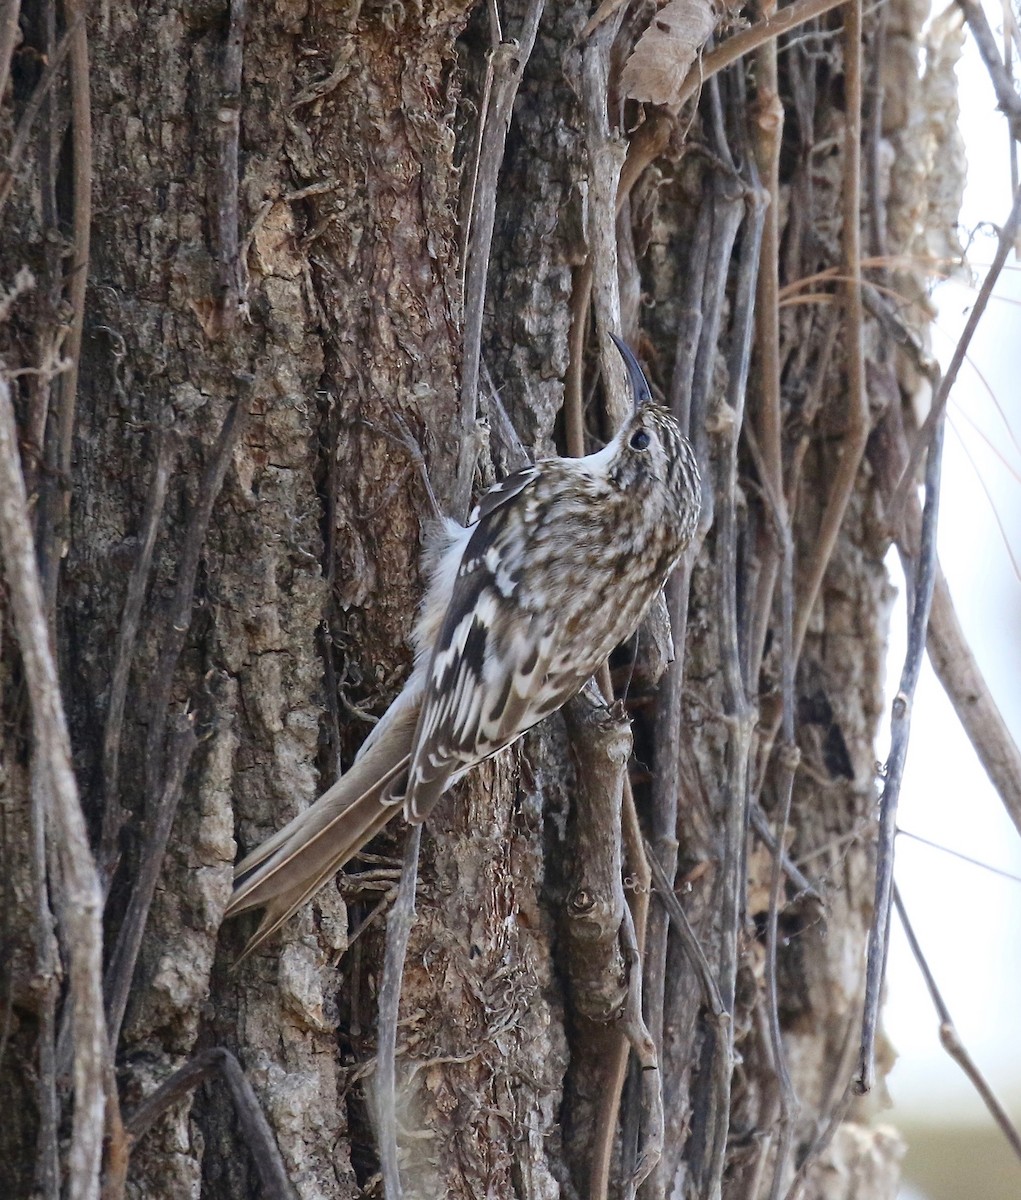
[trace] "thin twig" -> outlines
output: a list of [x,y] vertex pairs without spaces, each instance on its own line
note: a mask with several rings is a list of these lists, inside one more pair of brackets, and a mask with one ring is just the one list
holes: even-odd
[[859,1094],[869,1091],[874,1084],[875,1074],[874,1052],[883,980],[885,976],[892,899],[894,850],[898,801],[909,739],[912,703],[923,657],[936,571],[936,538],[941,468],[943,423],[938,422],[926,467],[926,489],[920,545],[914,573],[907,649],[899,687],[891,715],[891,741],[880,808],[875,904],[870,928],[866,976],[866,988],[860,1052],[854,1087]]
[[[978,756],[1016,828],[1021,834],[1021,752],[996,704],[959,621],[945,576],[937,560],[935,585],[926,644],[930,662]],[[884,500],[887,504],[908,460],[907,440],[900,417],[899,396],[891,395],[892,404],[880,426],[870,456]],[[896,542],[906,574],[917,555],[921,524],[921,511],[917,496],[910,490]],[[908,345],[921,370],[927,364],[921,348]],[[938,368],[932,364],[933,391],[939,388]]]
[[[751,337],[753,312],[750,298],[754,293],[754,275],[750,264],[757,264],[761,232],[761,205],[756,220],[748,224],[741,259],[741,272],[751,287],[741,288],[743,318],[736,319],[731,352],[737,363],[746,363],[731,378],[726,396],[721,398],[710,419],[717,444],[715,485],[717,554],[716,591],[719,610],[724,705],[729,728],[726,752],[725,777],[721,787],[723,810],[723,866],[720,875],[718,975],[722,1000],[727,1011],[733,1011],[740,953],[739,940],[745,881],[744,858],[750,759],[755,719],[741,665],[737,594],[738,582],[737,516],[738,479],[737,452],[739,433],[742,424],[747,372],[746,356],[741,352],[740,339]],[[717,1047],[717,1084],[713,1098],[714,1112],[707,1131],[711,1146],[705,1185],[710,1200],[720,1200],[730,1117],[730,1095],[734,1056],[733,1027],[729,1024]],[[753,247],[755,256],[745,253]]]
[[20,0],[4,0],[3,10],[0,14],[0,99],[5,95],[8,81],[11,62],[15,48],[19,30]]
[[[569,363],[564,383],[564,407],[565,437],[568,453],[576,457],[585,454],[585,444],[582,387],[584,352],[594,277],[594,257],[590,254],[575,276],[571,295],[571,323],[569,337]],[[644,171],[666,148],[675,123],[673,118],[662,112],[656,112],[650,116],[630,140],[617,184],[615,203],[615,217],[620,214],[633,188]],[[623,419],[621,412],[611,414],[611,421]]]
[[[724,807],[723,839],[724,859],[720,882],[718,971],[720,988],[725,1010],[733,1012],[739,959],[739,940],[745,881],[744,850],[750,758],[754,729],[754,713],[743,689],[733,691],[733,670],[725,669],[727,700],[728,732],[724,780],[721,788]],[[718,1064],[720,1085],[715,1093],[707,1187],[710,1200],[720,1200],[730,1113],[730,1090],[734,1059],[733,1028],[729,1025],[718,1049],[723,1063]],[[727,635],[724,659],[738,663],[736,609],[730,586],[736,586],[736,575],[721,566],[717,592]],[[736,565],[736,531],[731,502],[727,500],[728,482],[721,483],[717,492],[718,546],[722,563]],[[731,494],[736,496],[736,478],[730,478]]]
[[959,860],[1016,883],[1021,883],[1021,875],[993,865],[985,861],[966,854],[949,846],[940,843],[898,826],[897,835],[917,842],[930,848],[938,850]]
[[1007,118],[1013,140],[1021,140],[1021,100],[999,51],[995,35],[981,6],[976,0],[956,0],[989,74],[997,99],[997,105]]
[[706,1006],[717,1020],[730,1020],[730,1015],[725,1006],[709,962],[665,871],[649,847],[648,858],[656,893],[676,932],[686,955],[698,979]]
[[[665,589],[666,609],[676,656],[662,676],[657,693],[654,732],[655,754],[651,802],[651,845],[645,847],[651,874],[670,881],[676,878],[679,846],[677,841],[688,602],[694,564],[707,529],[707,520],[700,520],[697,535]],[[708,261],[730,253],[732,233],[728,223],[713,222],[715,194],[706,194],[699,208],[694,237],[689,253],[668,399],[672,411],[693,445],[704,480],[708,480],[705,451],[705,390],[693,385],[704,326],[718,328],[723,296],[718,290],[705,290]],[[665,1016],[669,926],[677,920],[661,904],[650,909],[644,960],[645,1013],[649,1028],[658,1046],[662,1046]],[[667,1163],[661,1161],[644,1188],[651,1200],[658,1200],[665,1192]],[[682,931],[677,935],[689,956],[696,952]],[[620,183],[623,189],[633,155],[630,149]]]
[[[488,103],[484,105],[473,200],[466,221],[466,260],[464,298],[464,344],[460,385],[460,413],[463,446],[472,445],[468,434],[474,425],[477,404],[483,318],[490,256],[497,204],[495,198],[515,98],[534,44],[545,0],[529,0],[517,41],[498,42],[491,49],[487,83],[491,80]],[[453,511],[467,510],[474,464],[472,454],[460,455]],[[494,39],[501,37],[497,19],[493,29]]]
[[[767,924],[766,988],[768,1025],[774,1068],[779,1086],[780,1127],[770,1192],[770,1200],[778,1200],[792,1147],[795,1124],[800,1111],[800,1104],[791,1079],[779,1020],[779,993],[777,973],[778,922],[782,876],[781,855],[774,854],[772,864]],[[781,806],[777,829],[777,844],[783,846],[790,820],[794,781],[799,757],[793,736],[793,670],[790,670],[790,690],[784,687],[784,739],[780,749],[778,790],[781,796]],[[790,662],[792,603],[791,555],[784,555],[782,593],[785,676]]]
[[622,1023],[623,1032],[638,1061],[641,1072],[641,1111],[639,1148],[634,1167],[625,1181],[623,1191],[626,1200],[634,1200],[638,1189],[658,1163],[662,1154],[664,1139],[664,1123],[662,1079],[656,1046],[642,1015],[642,956],[631,911],[625,904],[621,933],[628,970],[628,992]]
[[777,10],[773,15],[742,30],[719,45],[692,68],[679,90],[675,107],[680,108],[703,87],[709,79],[767,41],[772,40],[844,4],[847,0],[798,0],[793,4]]
[[946,579],[938,565],[927,639],[927,648],[930,662],[979,758],[1017,830],[1021,834],[1021,753],[992,695],[957,616]]
[[106,1048],[104,1075],[107,1100],[105,1116],[105,1159],[101,1190],[101,1200],[124,1200],[131,1149],[130,1140],[126,1133],[120,1108],[116,1076],[112,1052],[108,1043]]
[[150,1096],[138,1106],[125,1123],[125,1130],[132,1144],[136,1144],[161,1116],[208,1078],[219,1071],[227,1084],[242,1130],[244,1143],[251,1154],[266,1195],[275,1200],[293,1200],[295,1194],[291,1185],[271,1128],[252,1086],[235,1056],[225,1048],[215,1048],[203,1052],[173,1074]]
[[707,478],[705,447],[705,410],[704,401],[700,412],[695,412],[695,403],[700,397],[695,392],[695,367],[702,340],[703,313],[702,298],[708,264],[715,250],[713,239],[718,227],[713,220],[714,194],[704,194],[699,207],[684,274],[685,289],[681,299],[674,359],[668,395],[669,406],[692,443],[703,477]]
[[845,118],[843,144],[844,165],[842,225],[842,265],[846,322],[844,340],[847,375],[847,401],[848,425],[842,440],[841,455],[815,543],[815,552],[803,576],[796,603],[792,653],[795,665],[799,660],[812,613],[850,501],[870,432],[869,412],[865,384],[861,274],[861,163],[862,47],[861,0],[855,0],[847,6],[844,34],[844,72]]
[[[663,878],[673,880],[677,875],[679,846],[677,835],[680,785],[685,649],[688,601],[694,554],[689,550],[667,585],[665,597],[671,637],[675,648],[675,657],[660,680],[656,702],[654,732],[655,755],[651,792],[650,825],[652,844],[646,843],[646,855],[654,878],[658,869]],[[645,952],[643,984],[646,1020],[657,1045],[663,1045],[663,1036],[670,918],[662,906],[652,906],[649,914]],[[661,1163],[646,1190],[656,1200],[661,1193],[660,1178],[666,1165]]]
[[175,670],[190,626],[196,578],[213,506],[221,490],[232,455],[247,418],[247,401],[239,396],[234,400],[222,425],[200,481],[178,559],[176,588],[165,623],[166,637],[151,683],[151,705],[146,746],[146,798],[148,804],[155,804],[164,786],[163,770],[167,716]]
[[904,507],[922,458],[935,436],[935,429],[941,422],[949,396],[968,351],[972,338],[983,315],[999,276],[1021,228],[1021,186],[1015,192],[1012,209],[999,234],[997,248],[972,307],[950,363],[932,400],[929,412],[914,441],[907,465],[897,486],[887,511],[887,519],[892,532],[901,528]]
[[837,1131],[843,1123],[854,1097],[852,1087],[848,1085],[830,1112],[828,1118],[806,1150],[786,1196],[786,1200],[798,1200],[804,1188],[809,1170],[815,1164],[831,1143]]
[[[758,440],[762,455],[762,482],[772,518],[774,538],[769,564],[762,569],[770,581],[764,600],[773,593],[778,557],[781,591],[781,648],[782,742],[779,754],[778,789],[781,799],[772,863],[766,926],[766,1024],[778,1088],[779,1128],[769,1200],[777,1200],[790,1156],[799,1104],[789,1072],[780,1024],[777,973],[778,924],[783,876],[782,855],[789,823],[797,758],[794,730],[793,568],[793,537],[784,484],[781,389],[779,301],[780,213],[779,163],[785,115],[779,92],[776,41],[772,40],[763,45],[756,56],[758,91],[753,129],[758,171],[769,201],[763,217],[762,251],[757,283],[756,324],[760,389]],[[749,670],[748,680],[757,679],[762,646],[753,646],[758,661]]]
[[883,164],[883,149],[886,144],[883,137],[883,122],[885,102],[885,83],[889,71],[886,52],[890,11],[889,5],[881,4],[876,12],[869,39],[868,94],[868,128],[866,136],[870,246],[873,255],[882,262],[880,280],[885,279],[888,273],[885,262],[889,258],[887,228],[887,200]]
[[72,309],[63,351],[68,364],[57,381],[59,399],[56,416],[56,456],[50,467],[55,477],[44,498],[45,516],[40,515],[50,536],[40,538],[40,570],[50,628],[55,628],[59,570],[69,526],[72,452],[89,263],[92,205],[92,130],[87,27],[80,0],[64,0],[65,17],[70,31],[69,61],[73,163],[72,188],[72,244],[67,276],[68,301]]
[[942,1045],[967,1076],[1017,1157],[1021,1160],[1021,1135],[963,1044],[910,922],[899,891],[894,887],[894,902],[912,953],[921,971],[940,1022],[939,1034]]
[[497,447],[507,470],[512,471],[529,464],[533,459],[525,447],[505,407],[485,361],[481,362],[481,377],[485,385],[483,393],[484,402],[491,429],[491,444]]
[[784,493],[781,462],[774,465],[781,473],[770,478],[770,466],[760,459],[763,489],[768,501],[776,538],[780,546],[781,616],[781,722],[782,740],[779,748],[777,789],[781,799],[771,874],[766,929],[766,985],[768,1032],[779,1089],[780,1131],[770,1191],[770,1200],[778,1200],[787,1163],[791,1152],[794,1126],[800,1107],[789,1073],[779,1020],[777,965],[778,926],[783,868],[781,849],[784,845],[790,818],[794,781],[800,755],[795,739],[794,713],[793,600],[793,537]]
[[592,265],[588,259],[575,273],[570,302],[570,328],[568,338],[569,361],[564,381],[564,401],[563,405],[566,447],[568,455],[579,458],[586,453],[583,393],[584,349],[587,334],[592,283]]
[[[731,258],[737,234],[746,213],[745,188],[719,164],[699,212],[678,333],[677,348],[670,389],[671,406],[688,428],[704,480],[702,513],[698,538],[704,537],[714,518],[714,508],[718,492],[713,486],[706,429],[717,431],[729,426],[736,417],[714,392],[713,379],[718,359]],[[711,1086],[715,1118],[707,1116],[705,1158],[713,1160],[703,1173],[720,1179],[729,1113],[729,1088],[733,1062],[732,1029],[729,1021],[713,1029]],[[747,288],[739,289],[748,321],[735,316],[735,328],[750,328]],[[663,985],[654,969],[650,982],[655,997]],[[734,728],[728,741],[732,747],[740,735]],[[719,1157],[713,1157],[715,1147],[722,1140]],[[726,995],[720,1005],[729,1012]],[[741,359],[740,349],[735,351],[735,363]]]
[[[703,286],[695,301],[701,308],[697,344],[692,362],[688,399],[692,440],[703,478],[703,503],[700,532],[707,531],[715,517],[715,489],[711,486],[712,474],[707,430],[719,420],[730,421],[730,415],[713,412],[720,405],[713,384],[722,335],[723,315],[726,307],[728,274],[738,231],[746,214],[746,200],[743,186],[738,190],[733,181],[721,179],[717,170],[707,196],[710,228]],[[683,382],[672,382],[672,394],[681,386]]]
[[476,124],[475,145],[470,181],[468,185],[461,232],[460,257],[461,264],[460,287],[463,305],[466,292],[466,278],[473,221],[478,187],[482,148],[488,117],[495,66],[495,55],[503,40],[502,29],[496,0],[492,0],[488,6],[488,14],[490,37],[490,51],[486,56],[486,66],[480,102],[477,106],[478,119]]
[[[784,504],[783,425],[781,394],[780,310],[780,207],[779,164],[785,114],[779,91],[776,42],[771,39],[757,50],[755,68],[757,88],[750,126],[754,158],[747,164],[755,185],[762,187],[769,199],[764,218],[761,259],[756,290],[756,378],[754,423],[748,423],[745,433],[753,452],[761,452],[760,478]],[[765,542],[759,559],[755,601],[751,607],[746,653],[748,658],[745,676],[751,681],[759,678],[771,616],[781,549],[788,522],[784,513],[774,505],[777,536]]]
[[67,1166],[69,1200],[95,1200],[98,1194],[104,1119],[104,1066],[107,1042],[102,1008],[102,896],[72,768],[70,744],[28,515],[27,498],[17,450],[17,430],[8,385],[0,378],[0,540],[15,629],[27,682],[37,760],[43,771],[43,788],[49,803],[48,819],[53,824],[56,855],[60,863],[64,900],[58,907],[62,942],[70,963],[70,1003],[73,1007],[74,1050],[73,1055],[74,1111]]
[[247,20],[247,0],[230,0],[228,26],[221,87],[217,112],[217,125],[219,148],[217,187],[217,253],[220,285],[219,332],[228,334],[235,328],[239,314],[239,299],[241,294],[239,192],[239,149],[244,43]]
[[750,806],[749,815],[750,825],[759,839],[773,855],[779,855],[783,872],[798,891],[799,895],[821,903],[822,897],[819,890],[790,857],[785,848],[780,845],[760,804],[753,800]]
[[784,1200],[796,1200],[804,1190],[809,1172],[829,1146],[845,1118],[854,1098],[850,1079],[858,1040],[856,1034],[859,1025],[858,1006],[857,1000],[847,1022],[840,1056],[833,1068],[825,1093],[818,1106],[818,1111],[822,1116],[816,1120],[816,1134],[808,1145],[802,1150],[796,1173]]
[[[572,83],[580,102],[588,164],[589,187],[585,233],[587,261],[575,275],[572,294],[572,323],[569,338],[570,363],[565,385],[565,423],[569,454],[585,453],[581,390],[583,350],[590,303],[593,299],[608,423],[617,429],[626,417],[627,406],[623,369],[607,335],[619,329],[620,311],[617,266],[616,219],[620,179],[625,153],[622,141],[611,133],[607,108],[611,51],[620,21],[619,13],[595,31],[592,37],[581,47]],[[603,1094],[598,1109],[589,1172],[590,1200],[604,1200],[608,1193],[610,1167],[630,1047],[623,1030],[605,1066]],[[622,801],[622,819],[625,856],[640,888],[648,871],[629,784],[625,779]],[[643,953],[648,895],[632,892],[633,918],[639,955]],[[607,702],[614,696],[606,668],[598,677]]]
[[[665,588],[665,605],[675,656],[661,677],[657,691],[653,737],[655,753],[651,793],[650,829],[653,843],[646,845],[647,858],[657,857],[663,872],[671,881],[677,875],[679,844],[677,839],[687,630],[687,613],[693,569],[702,539],[696,536]],[[670,391],[670,406],[685,436],[696,437],[692,427],[690,380],[702,322],[701,310],[696,300],[704,280],[710,230],[708,196],[699,211],[697,248],[693,252],[696,264],[689,268]],[[643,984],[646,1020],[658,1047],[663,1045],[664,1016],[670,919],[661,905],[650,909],[643,970]],[[650,1200],[658,1200],[664,1193],[666,1163],[660,1162],[644,1190]],[[632,162],[633,140],[620,182],[623,189]]]
[[403,974],[411,928],[415,918],[415,900],[422,826],[416,823],[408,830],[399,889],[387,921],[384,964],[378,1004],[378,1040],[373,1092],[376,1133],[385,1200],[399,1200],[403,1195],[398,1164],[396,1098],[396,1039]]
[[158,433],[155,471],[142,519],[138,556],[129,575],[123,612],[118,632],[103,741],[103,771],[104,803],[98,862],[104,886],[108,887],[116,864],[118,839],[124,818],[124,810],[119,798],[119,754],[129,676],[152,564],[152,559],[172,466],[174,439],[167,431]]
[[609,124],[607,105],[612,48],[618,22],[611,19],[588,40],[582,53],[582,88],[580,97],[584,115],[584,130],[589,169],[586,239],[591,276],[591,296],[600,372],[605,384],[604,397],[608,427],[618,429],[631,413],[631,402],[624,385],[624,367],[608,335],[620,329],[620,310],[616,218],[622,199],[620,184],[627,148]]
[[[758,367],[759,402],[756,408],[758,440],[775,503],[783,503],[782,418],[780,388],[779,269],[780,245],[780,208],[779,163],[785,116],[779,93],[776,45],[772,39],[761,47],[756,56],[757,95],[753,111],[753,142],[759,177],[768,201],[763,217],[761,259],[758,270],[755,314]],[[785,525],[783,509],[777,509],[776,517]]]
[[105,978],[106,1006],[108,1034],[111,1047],[116,1048],[148,917],[191,757],[197,744],[193,715],[178,717],[171,739],[163,793],[156,808],[149,816],[143,842],[143,850],[124,918]]
[[[621,829],[624,854],[628,869],[629,901],[622,931],[625,953],[632,944],[638,961],[638,974],[629,973],[629,1003],[641,1013],[643,1006],[643,983],[641,965],[645,958],[652,876],[629,776],[625,776],[622,800],[622,816]],[[631,1178],[642,1174],[643,1163],[651,1160],[650,1170],[656,1166],[663,1151],[662,1080],[657,1061],[654,1078],[642,1078],[642,1106],[645,1119],[639,1125],[641,1135]],[[636,1051],[643,1073],[648,1074],[650,1060],[646,1051],[641,1051],[635,1041],[636,1026],[633,1019],[624,1025],[625,1045]],[[656,1055],[656,1048],[643,1021],[640,1033],[652,1045],[652,1054]],[[650,1107],[649,1088],[656,1088],[661,1094]],[[608,668],[605,668],[605,686],[609,687]],[[626,1068],[627,1054],[625,1050],[622,1063]]]
[[40,748],[34,745],[30,765],[31,789],[32,886],[35,911],[35,985],[39,999],[38,1070],[38,1127],[35,1183],[43,1200],[59,1200],[60,1190],[59,1133],[60,1109],[56,1078],[56,1015],[59,992],[59,960],[47,887],[47,852],[45,826],[46,793],[43,764],[39,760]]
[[32,130],[43,104],[55,82],[71,49],[78,27],[85,18],[80,13],[73,20],[48,58],[47,64],[23,112],[9,150],[6,163],[0,171],[0,215],[14,185],[21,159],[30,142]]

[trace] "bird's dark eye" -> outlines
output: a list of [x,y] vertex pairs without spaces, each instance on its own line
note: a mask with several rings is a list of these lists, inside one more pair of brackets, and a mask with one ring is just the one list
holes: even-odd
[[632,448],[639,451],[644,450],[649,446],[651,439],[649,433],[643,429],[638,429],[632,436],[629,443]]

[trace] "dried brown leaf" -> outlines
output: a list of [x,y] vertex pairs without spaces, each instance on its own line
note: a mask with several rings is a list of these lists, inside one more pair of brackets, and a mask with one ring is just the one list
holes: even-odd
[[621,84],[626,95],[636,100],[675,107],[679,105],[681,88],[698,52],[715,29],[716,17],[712,4],[705,0],[670,0],[656,16],[637,43],[622,71]]

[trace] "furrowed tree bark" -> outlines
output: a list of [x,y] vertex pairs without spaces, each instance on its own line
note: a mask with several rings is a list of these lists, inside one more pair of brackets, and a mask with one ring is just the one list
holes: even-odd
[[[125,1196],[238,1200],[289,1187],[300,1200],[382,1195],[371,1096],[386,920],[403,857],[400,821],[240,967],[248,918],[220,927],[235,861],[309,803],[344,769],[407,675],[432,491],[452,513],[520,459],[600,446],[614,430],[598,381],[617,312],[657,391],[689,427],[705,476],[705,519],[671,599],[675,663],[660,695],[669,649],[664,607],[611,662],[612,689],[632,719],[629,782],[605,747],[624,757],[629,735],[609,717],[555,715],[445,796],[426,825],[400,1003],[395,1070],[397,1167],[405,1197],[583,1198],[628,1195],[645,1170],[661,1103],[666,1137],[642,1198],[781,1195],[830,1196],[854,1179],[861,1200],[894,1196],[900,1142],[862,1107],[840,1108],[854,1066],[874,872],[874,750],[890,589],[882,563],[889,537],[872,468],[853,466],[881,406],[908,404],[918,376],[891,333],[866,314],[862,350],[846,334],[849,284],[803,283],[843,269],[853,211],[891,255],[916,253],[950,222],[957,190],[951,129],[927,109],[952,72],[953,38],[929,48],[930,78],[917,76],[920,16],[906,0],[862,13],[865,56],[882,54],[881,89],[848,114],[841,5],[784,5],[767,113],[748,56],[775,25],[756,7],[740,49],[718,28],[702,91],[680,76],[674,105],[624,96],[620,69],[655,14],[651,2],[594,12],[586,3],[329,4],[318,0],[91,6],[23,0],[0,19],[0,367],[11,393],[30,521],[44,575],[78,791],[100,872],[110,1045],[107,1124],[106,1200],[120,1196],[116,1155],[129,1155]],[[72,898],[31,741],[32,688],[5,590],[0,613],[0,847],[4,908],[0,1009],[0,1195],[58,1195],[73,1109],[74,957],[56,961],[52,928]],[[643,837],[610,829],[622,789],[658,862],[654,892],[643,896]],[[925,336],[924,274],[899,267],[887,282],[916,303],[904,318]],[[795,660],[781,561],[793,546],[793,596],[812,595]],[[861,160],[890,167],[849,181],[844,131],[862,128]],[[771,116],[779,145],[760,179],[754,122]],[[598,901],[598,937],[583,946],[566,931]],[[863,371],[870,404],[852,422],[848,383]],[[784,683],[793,679],[794,748],[780,724]],[[642,1058],[619,1072],[622,1025]],[[779,1088],[777,1029],[797,1106]],[[786,844],[779,828],[797,752]],[[762,251],[757,234],[767,200],[775,206]],[[642,951],[643,1018],[633,955]]]

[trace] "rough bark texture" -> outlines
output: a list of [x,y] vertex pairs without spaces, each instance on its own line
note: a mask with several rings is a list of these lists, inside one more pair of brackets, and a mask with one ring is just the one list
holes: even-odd
[[[295,1193],[303,1200],[378,1194],[369,1095],[385,923],[374,912],[396,885],[399,829],[382,836],[361,868],[308,904],[270,947],[233,970],[246,926],[219,927],[235,860],[311,801],[344,767],[409,670],[408,634],[422,587],[418,563],[429,512],[416,446],[441,504],[453,505],[459,465],[484,485],[509,462],[488,383],[471,429],[460,423],[461,263],[491,34],[486,9],[460,3],[179,5],[158,1],[87,8],[92,163],[73,145],[75,59],[65,62],[34,119],[1,220],[0,291],[27,265],[35,283],[4,310],[0,354],[11,379],[41,558],[58,578],[52,614],[79,786],[108,892],[104,924],[110,963],[181,744],[171,734],[186,711],[197,732],[113,1057],[124,1116],[197,1051],[223,1046],[236,1054],[264,1109]],[[577,894],[579,834],[568,817],[584,761],[558,715],[446,796],[428,825],[398,1033],[399,1141],[407,1196],[585,1198],[615,1038],[573,994],[564,923]],[[678,719],[656,721],[654,629],[613,675],[635,718],[631,782],[646,831],[658,829],[650,773],[673,762],[677,891],[714,970],[736,938],[735,1048],[723,1193],[768,1195],[780,1108],[763,995],[772,854],[756,836],[742,837],[737,927],[723,928],[728,873],[724,841],[734,754],[747,754],[748,794],[777,820],[781,649],[777,557],[754,446],[739,442],[735,556],[727,561],[717,525],[707,527],[674,632],[684,673]],[[788,847],[821,899],[781,893],[777,1012],[800,1110],[782,1186],[804,1161],[806,1197],[893,1197],[900,1143],[852,1108],[812,1166],[812,1140],[838,1104],[853,1067],[873,880],[874,756],[889,589],[882,563],[888,541],[868,467],[860,469],[795,673],[798,769]],[[719,514],[738,264],[751,224],[745,168],[755,79],[743,59],[678,117],[643,110],[617,92],[620,65],[654,10],[637,4],[608,52],[610,126],[635,141],[654,117],[668,134],[624,202],[616,229],[624,326],[659,389],[685,412],[699,328],[716,311],[720,338],[700,354],[711,395],[693,427]],[[586,4],[549,4],[520,88],[495,201],[496,217],[483,327],[483,363],[521,440],[533,455],[565,450],[562,408],[572,318],[590,258],[594,214],[584,116]],[[50,969],[49,910],[62,902],[58,870],[33,833],[27,698],[6,608],[0,646],[0,802],[4,907],[0,1033],[0,1195],[47,1194],[46,1094],[69,1109],[65,1059],[46,1077],[62,978]],[[871,165],[862,189],[868,252],[897,254],[932,244],[954,202],[944,117],[930,122],[915,63],[923,12],[899,1],[867,14],[866,147]],[[844,59],[833,13],[794,35],[779,61],[786,120],[780,166],[781,286],[840,265]],[[810,563],[849,421],[840,305],[815,286],[791,289],[779,308],[784,456],[797,572]],[[645,983],[655,993],[666,1120],[665,1153],[643,1196],[704,1196],[711,1184],[715,1037],[695,975],[664,919],[654,915]],[[132,1146],[127,1195],[219,1199],[261,1194],[228,1090],[215,1076],[182,1099]],[[9,148],[45,65],[77,9],[24,0],[0,132]],[[91,238],[76,407],[60,369],[73,326],[75,167],[91,174]],[[748,726],[728,701],[719,580],[736,594]],[[882,403],[911,391],[911,363],[871,325],[866,346]],[[624,1084],[621,1134],[611,1148],[613,1189],[630,1174],[640,1090]],[[109,711],[117,654],[131,658],[118,768],[111,779]],[[169,468],[150,570],[136,579],[158,461]],[[589,337],[582,395],[592,445],[607,433]],[[732,206],[737,249],[699,232]],[[239,111],[231,94],[229,42],[243,34]],[[763,401],[755,353],[746,406],[752,429]],[[124,647],[131,588],[142,601],[138,639]],[[501,7],[504,38],[516,38],[524,5]],[[240,111],[239,169],[232,175],[229,131]],[[74,430],[69,472],[61,460],[60,421]],[[919,296],[923,278],[902,271],[896,286]],[[709,244],[718,295],[697,255]]]

